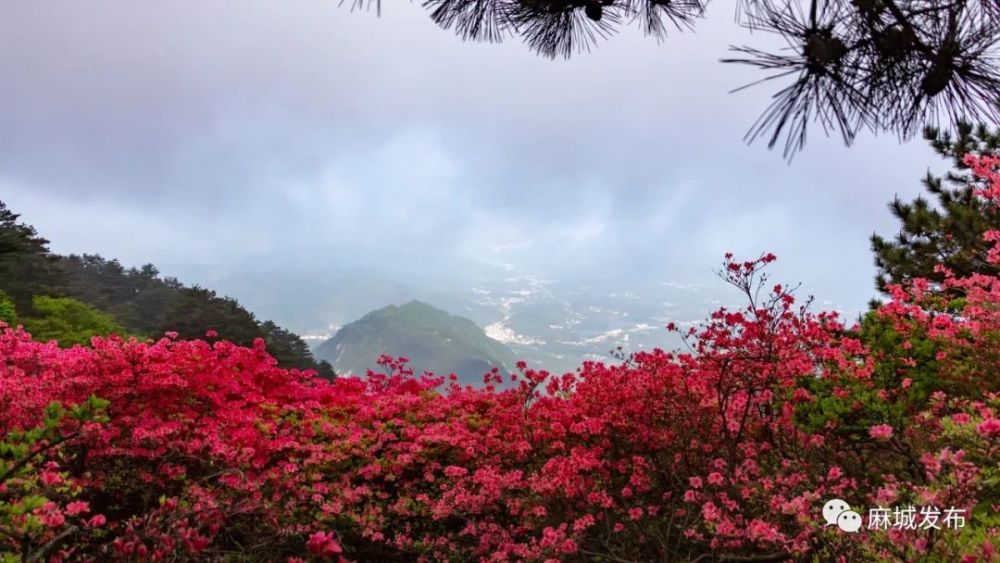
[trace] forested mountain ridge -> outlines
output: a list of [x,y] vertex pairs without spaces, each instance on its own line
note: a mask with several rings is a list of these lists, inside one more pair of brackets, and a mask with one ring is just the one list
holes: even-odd
[[301,338],[270,321],[261,321],[232,298],[218,295],[212,290],[198,286],[187,286],[174,278],[162,276],[155,266],[147,264],[139,268],[126,268],[120,262],[94,254],[61,256],[50,252],[47,241],[31,226],[20,221],[20,217],[0,201],[0,290],[9,296],[10,316],[39,337],[56,339],[63,345],[86,342],[91,334],[120,332],[141,337],[156,338],[171,330],[184,339],[205,338],[207,330],[214,330],[219,338],[247,346],[260,336],[267,344],[267,350],[282,366],[315,370],[323,377],[334,377],[330,363],[315,360],[308,346]]
[[330,362],[338,372],[362,373],[375,366],[377,358],[383,354],[408,357],[410,366],[415,372],[430,371],[439,374],[456,373],[465,383],[479,383],[481,376],[495,367],[505,374],[513,370],[517,359],[513,351],[500,342],[489,338],[482,329],[469,319],[453,315],[423,302],[414,300],[399,306],[389,306],[369,313],[358,320],[342,327],[335,336],[316,348],[316,356]]

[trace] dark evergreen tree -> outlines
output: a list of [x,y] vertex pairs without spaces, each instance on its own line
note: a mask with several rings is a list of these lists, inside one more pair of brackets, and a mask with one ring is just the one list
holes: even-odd
[[255,338],[266,335],[252,313],[243,308],[235,299],[219,296],[213,291],[201,287],[183,288],[179,297],[168,310],[163,328],[177,332],[181,338],[188,339],[204,338],[207,330],[216,330],[218,337],[243,345],[250,345]]
[[992,130],[985,125],[974,126],[960,122],[955,135],[932,128],[925,130],[925,136],[937,153],[952,160],[954,169],[941,178],[928,172],[922,183],[931,198],[921,196],[909,203],[896,198],[888,207],[900,222],[900,232],[891,240],[875,234],[871,239],[878,274],[876,280],[878,288],[883,292],[887,284],[906,283],[917,276],[938,282],[944,278],[933,269],[940,262],[962,277],[977,273],[1000,276],[1000,270],[986,260],[989,245],[982,238],[986,231],[1000,229],[1000,214],[993,208],[983,206],[974,194],[976,182],[963,160],[967,154],[997,154],[1000,149],[1000,129]]
[[161,278],[157,269],[151,264],[146,264],[138,270],[130,269],[127,273],[132,285],[132,298],[128,305],[127,311],[123,312],[127,319],[128,324],[144,334],[162,333],[167,324],[167,315],[185,287],[176,279],[171,277]]
[[181,295],[184,285],[172,278],[161,279],[155,266],[148,264],[139,269],[125,269],[115,260],[108,260],[98,255],[71,255],[60,258],[58,264],[63,274],[63,283],[60,287],[60,294],[70,296],[110,313],[120,322],[134,332],[149,336],[160,336],[167,325],[167,315]]
[[282,365],[302,369],[315,369],[321,377],[334,378],[335,373],[331,364],[325,360],[315,361],[308,344],[297,335],[278,326],[270,321],[266,321],[260,325],[265,334],[264,336],[269,353]]
[[55,257],[49,252],[48,241],[40,236],[35,228],[19,221],[20,215],[14,213],[0,200],[0,288],[10,296],[18,310],[23,313],[30,312],[32,296],[38,293],[44,293],[55,284],[58,276],[55,266]]
[[[91,335],[111,332],[108,326],[122,328],[114,331],[149,338],[158,338],[168,331],[174,331],[184,338],[204,338],[208,330],[216,330],[218,337],[249,346],[258,336],[265,339],[268,350],[282,366],[315,370],[323,377],[335,377],[330,363],[315,360],[308,346],[296,335],[270,322],[260,322],[234,299],[217,295],[214,291],[199,287],[187,287],[174,278],[162,277],[154,265],[148,263],[140,268],[126,268],[119,261],[92,254],[60,256],[49,253],[48,244],[34,228],[19,221],[19,217],[0,202],[0,297],[6,292],[13,302],[8,308],[0,298],[0,318],[12,317],[15,311],[40,334],[67,344],[88,342]],[[97,322],[98,314],[108,322]]]
[[284,367],[315,370],[323,377],[336,377],[329,362],[315,360],[309,347],[301,338],[270,321],[258,322],[254,315],[245,309],[234,298],[218,296],[214,291],[196,286],[191,288],[183,288],[166,315],[162,329],[174,331],[183,339],[205,338],[208,330],[215,330],[218,338],[249,346],[257,337],[264,338],[269,353]]

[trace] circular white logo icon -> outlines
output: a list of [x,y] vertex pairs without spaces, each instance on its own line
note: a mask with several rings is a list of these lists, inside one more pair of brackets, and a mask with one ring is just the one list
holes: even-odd
[[856,533],[861,529],[862,521],[860,514],[850,509],[839,514],[837,518],[837,525],[842,530],[849,533]]
[[856,533],[862,528],[862,519],[860,514],[850,509],[850,506],[844,501],[840,499],[832,499],[825,503],[822,510],[823,517],[827,526],[835,525],[841,530],[848,533]]
[[838,524],[838,516],[843,512],[850,510],[850,506],[844,501],[840,499],[834,499],[827,501],[822,510],[822,514],[828,526]]

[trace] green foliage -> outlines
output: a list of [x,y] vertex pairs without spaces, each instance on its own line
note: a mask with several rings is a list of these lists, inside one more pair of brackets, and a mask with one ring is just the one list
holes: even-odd
[[876,312],[869,312],[863,318],[858,336],[877,360],[874,365],[871,378],[876,387],[887,389],[906,389],[907,401],[919,409],[925,407],[928,396],[937,391],[958,391],[949,387],[941,380],[939,366],[935,356],[942,347],[927,336],[925,331],[915,324],[907,335],[903,336],[894,328],[891,322],[879,317]]
[[801,406],[797,411],[797,422],[809,432],[818,432],[825,428],[835,427],[839,435],[850,442],[866,441],[869,428],[878,424],[888,424],[896,428],[901,428],[914,413],[927,408],[932,394],[937,391],[959,392],[954,381],[946,382],[942,379],[936,354],[942,347],[929,337],[915,323],[906,336],[900,334],[887,319],[881,318],[877,312],[871,311],[862,318],[859,330],[850,336],[858,338],[870,352],[870,357],[874,359],[870,379],[849,378],[845,379],[825,378],[805,381],[804,386],[816,400]]
[[93,336],[104,336],[112,334],[124,334],[124,330],[109,316],[90,306],[70,298],[42,296],[35,296],[32,301],[35,316],[22,319],[25,329],[33,335],[37,341],[57,340],[63,348],[78,344],[87,345]]
[[322,344],[316,351],[318,357],[331,361],[337,370],[363,374],[369,368],[374,368],[376,360],[382,354],[407,357],[411,366],[418,374],[425,370],[440,374],[455,373],[469,383],[480,383],[482,375],[495,366],[508,373],[514,369],[516,358],[513,352],[503,344],[490,338],[469,319],[453,315],[420,301],[412,301],[399,306],[389,306],[372,312],[340,329],[335,337]]
[[0,321],[7,323],[9,325],[14,325],[16,321],[16,308],[13,302],[9,295],[2,291],[0,291]]
[[[158,270],[151,263],[138,268],[125,268],[116,260],[110,260],[97,255],[84,254],[60,257],[58,263],[62,276],[59,294],[75,298],[110,314],[131,330],[150,336],[157,336],[166,331],[166,316],[177,301],[181,292],[186,288],[174,278],[161,278]],[[204,329],[198,335],[204,334]]]
[[44,554],[51,551],[65,536],[46,535],[46,527],[37,512],[45,506],[60,506],[76,498],[80,491],[65,482],[66,473],[61,473],[58,484],[48,485],[40,479],[42,469],[60,456],[65,443],[77,436],[80,428],[86,424],[108,422],[106,413],[109,402],[92,395],[82,403],[68,407],[57,401],[48,404],[38,425],[27,429],[15,428],[0,437],[0,502],[0,536],[18,540],[22,547],[16,552],[6,551],[0,543],[0,563],[40,560],[45,560]]
[[[47,241],[39,236],[34,228],[19,221],[19,217],[0,202],[0,291],[8,291],[13,302],[9,312],[0,298],[0,319],[13,318],[13,306],[19,312],[27,329],[39,339],[54,338],[64,345],[87,342],[92,334],[106,334],[111,331],[154,337],[173,330],[185,338],[203,338],[208,330],[217,331],[218,337],[243,345],[249,345],[258,337],[266,339],[268,350],[282,366],[316,370],[322,377],[335,377],[329,362],[315,360],[308,346],[296,335],[270,322],[261,322],[235,300],[201,287],[187,287],[175,278],[163,277],[154,265],[147,264],[139,268],[126,268],[119,261],[92,254],[61,256],[49,254]],[[96,317],[75,306],[51,319],[52,311],[36,311],[34,298],[40,295],[68,298],[78,305],[85,304],[104,317]]]
[[331,364],[325,360],[314,360],[308,344],[297,335],[278,326],[270,321],[265,321],[260,325],[263,330],[268,352],[277,360],[280,365],[302,369],[316,369],[320,376],[330,378],[335,377],[335,373]]
[[269,321],[261,322],[236,300],[202,287],[187,287],[174,278],[163,278],[152,263],[138,268],[125,268],[116,260],[110,260],[97,255],[72,255],[59,258],[59,268],[64,274],[60,292],[110,313],[129,330],[151,337],[157,337],[168,331],[175,331],[182,339],[204,338],[208,330],[216,330],[218,337],[243,345],[250,345],[255,338],[264,338],[269,351],[282,366],[316,370],[322,377],[334,377],[333,369],[327,362],[315,360],[308,346],[296,335]]
[[220,337],[245,345],[252,343],[253,339],[262,336],[264,332],[253,314],[245,309],[235,299],[219,296],[213,291],[198,286],[182,289],[165,314],[164,327],[178,333],[182,339],[203,338],[207,329],[218,331]]
[[55,265],[55,259],[48,249],[48,241],[41,237],[32,226],[19,222],[20,216],[8,209],[4,203],[0,200],[0,289],[8,294],[18,309],[24,313],[30,310],[32,296],[51,287],[56,281],[58,275]]
[[1000,275],[1000,269],[985,260],[989,246],[982,236],[987,230],[1000,229],[1000,215],[995,207],[984,205],[983,200],[974,196],[975,183],[964,159],[967,154],[995,155],[1000,151],[1000,129],[991,130],[985,125],[974,126],[962,122],[955,135],[932,128],[925,130],[925,137],[937,153],[952,160],[954,169],[941,178],[928,172],[922,183],[936,205],[923,195],[910,202],[904,202],[897,198],[888,206],[901,223],[899,233],[891,240],[875,235],[870,239],[878,273],[876,280],[878,288],[884,292],[887,284],[902,284],[919,276],[939,283],[944,278],[933,269],[942,263],[960,277],[978,273],[989,275]]

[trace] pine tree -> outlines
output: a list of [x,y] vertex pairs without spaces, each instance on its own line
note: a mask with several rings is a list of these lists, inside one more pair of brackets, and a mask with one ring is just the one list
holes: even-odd
[[331,364],[325,360],[316,360],[312,352],[304,340],[297,335],[276,325],[270,321],[265,321],[260,325],[263,330],[268,352],[283,366],[299,368],[305,370],[315,370],[320,377],[334,379],[336,375]]
[[[790,156],[805,144],[807,125],[818,124],[826,132],[837,131],[848,145],[860,130],[889,131],[909,138],[924,126],[955,125],[961,120],[1000,121],[1000,67],[997,63],[1000,46],[1000,2],[994,0],[736,0],[736,17],[745,28],[780,35],[779,49],[763,50],[750,47],[730,47],[737,55],[722,62],[747,64],[767,74],[754,84],[783,84],[747,135],[747,139],[767,138],[771,148],[783,140],[785,156]],[[436,23],[468,40],[495,42],[517,36],[535,51],[549,57],[568,57],[575,52],[589,50],[600,40],[611,36],[622,26],[632,24],[661,41],[671,31],[692,28],[705,14],[709,0],[426,0],[422,3]],[[381,0],[351,0],[352,7],[381,6]]]
[[56,282],[58,275],[55,266],[55,258],[50,252],[48,246],[49,242],[38,234],[35,228],[19,221],[20,215],[11,210],[0,200],[0,289],[7,293],[21,312],[31,312],[33,294],[47,291]]
[[888,206],[900,223],[900,231],[891,241],[876,234],[870,238],[878,272],[876,283],[880,291],[885,291],[886,284],[903,284],[919,276],[939,283],[943,275],[934,271],[934,266],[940,262],[961,277],[976,273],[1000,276],[1000,270],[986,260],[988,245],[982,238],[987,230],[1000,229],[1000,213],[995,208],[984,206],[974,194],[976,183],[963,159],[968,154],[1000,154],[1000,129],[992,130],[986,125],[974,126],[960,122],[955,135],[932,128],[925,130],[925,137],[937,153],[952,160],[954,169],[941,178],[929,172],[922,182],[930,198],[921,196],[909,203],[896,198]]
[[33,335],[56,340],[65,345],[87,343],[92,335],[114,332],[157,339],[168,331],[177,331],[182,338],[203,338],[208,330],[215,330],[219,337],[247,346],[257,337],[265,338],[268,350],[282,366],[316,370],[321,377],[334,378],[335,374],[329,363],[315,360],[307,344],[296,335],[270,322],[260,322],[234,299],[217,295],[214,291],[199,287],[188,287],[174,278],[161,276],[155,266],[147,264],[139,268],[126,268],[119,261],[94,254],[61,256],[50,253],[47,241],[30,225],[20,222],[20,217],[0,202],[0,319],[12,325],[16,314]]

